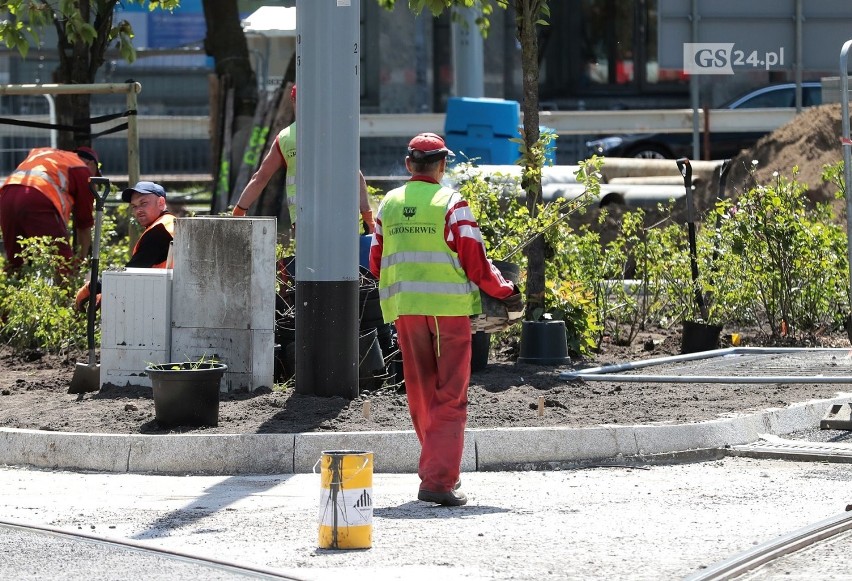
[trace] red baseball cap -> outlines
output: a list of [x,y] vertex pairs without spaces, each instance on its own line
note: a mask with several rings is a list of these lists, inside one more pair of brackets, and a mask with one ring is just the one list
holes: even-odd
[[97,174],[99,177],[101,174],[99,157],[96,151],[92,148],[88,146],[78,146],[74,151],[81,159],[89,161],[94,161],[98,169]]
[[447,148],[443,138],[433,133],[421,133],[410,140],[408,147],[408,154],[414,161],[423,162],[431,162],[446,158],[448,156],[454,156],[453,152]]

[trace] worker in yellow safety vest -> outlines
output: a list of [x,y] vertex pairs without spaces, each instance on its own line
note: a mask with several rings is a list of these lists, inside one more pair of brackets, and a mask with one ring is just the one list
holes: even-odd
[[[297,159],[296,124],[295,122],[280,131],[276,139],[243,191],[232,212],[233,216],[245,216],[252,204],[256,201],[275,173],[283,167],[286,172],[286,201],[288,208],[291,226],[295,226],[296,214],[296,194]],[[359,170],[359,199],[360,213],[367,233],[372,233],[374,229],[374,218],[369,202],[367,186],[363,175]],[[291,88],[290,98],[295,112],[296,104],[296,85]]]
[[405,165],[412,177],[404,186],[390,191],[379,206],[370,254],[370,270],[379,280],[379,298],[385,322],[395,324],[402,356],[407,399],[414,428],[421,445],[418,473],[421,479],[418,500],[450,506],[465,505],[467,498],[458,488],[467,412],[467,393],[471,372],[471,316],[481,313],[481,291],[505,304],[508,316],[518,318],[523,310],[522,297],[512,282],[506,280],[487,258],[479,227],[469,205],[458,192],[441,184],[450,151],[440,136],[426,132],[410,140]]

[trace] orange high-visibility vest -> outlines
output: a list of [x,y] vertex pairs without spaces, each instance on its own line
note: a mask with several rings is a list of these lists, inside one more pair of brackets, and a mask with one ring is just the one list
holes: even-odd
[[74,200],[69,191],[69,169],[73,167],[86,167],[85,163],[75,153],[49,148],[37,148],[30,151],[28,156],[7,179],[3,185],[22,185],[32,187],[38,190],[50,200],[65,222],[68,223],[73,208]]
[[[172,237],[174,237],[174,231],[175,217],[171,214],[166,213],[162,215],[149,226],[140,236],[133,248],[132,254],[135,255],[138,249],[140,242],[147,232],[161,223]],[[152,265],[152,268],[166,268],[167,259],[160,263]]]

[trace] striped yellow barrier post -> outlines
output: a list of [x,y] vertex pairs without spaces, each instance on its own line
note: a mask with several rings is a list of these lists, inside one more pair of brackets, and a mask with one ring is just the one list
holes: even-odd
[[373,511],[372,494],[373,452],[340,450],[342,451],[323,451],[321,459],[321,488],[319,518],[319,548],[330,549],[361,549],[372,548],[372,517]]

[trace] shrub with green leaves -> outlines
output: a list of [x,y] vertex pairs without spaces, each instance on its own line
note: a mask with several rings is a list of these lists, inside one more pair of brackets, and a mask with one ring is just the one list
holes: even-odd
[[529,211],[522,202],[523,192],[518,178],[512,175],[497,173],[485,176],[472,164],[458,164],[452,171],[451,179],[458,183],[458,189],[463,198],[467,201],[478,222],[487,254],[493,260],[511,260],[519,265],[521,269],[525,268],[525,257],[518,250],[523,244],[530,227]]
[[[0,277],[0,338],[17,350],[40,349],[50,352],[64,352],[86,346],[86,314],[74,311],[74,302],[77,289],[90,278],[90,265],[88,259],[82,266],[75,261],[69,262],[58,253],[51,237],[35,237],[21,240],[24,267],[12,276],[3,273]],[[120,233],[116,219],[121,220],[121,211],[127,214],[126,206],[122,206],[116,216],[105,213],[102,220],[100,259],[101,270],[113,266],[123,266],[130,259],[130,247],[128,237]],[[96,343],[100,337],[96,326]],[[59,272],[69,273],[60,277]]]
[[742,292],[740,296],[742,307],[761,314],[760,321],[767,325],[772,336],[777,337],[841,324],[849,311],[847,245],[845,232],[835,221],[829,204],[809,202],[805,194],[806,188],[795,180],[799,169],[794,167],[791,179],[775,173],[773,183],[755,187],[743,193],[736,203],[722,202],[716,208],[717,215],[724,217],[720,233],[729,248],[722,259],[733,261],[734,269],[740,267]]
[[[483,175],[471,164],[461,164],[453,170],[452,178],[458,185],[459,191],[468,202],[479,224],[488,255],[495,260],[508,260],[519,265],[521,272],[521,282],[525,279],[526,259],[523,250],[536,236],[544,236],[550,250],[546,270],[547,283],[545,308],[539,308],[527,317],[537,321],[546,318],[565,321],[569,337],[569,347],[574,354],[588,355],[597,343],[598,327],[596,312],[592,309],[590,296],[583,285],[572,279],[570,273],[561,269],[559,258],[565,238],[571,231],[565,220],[572,215],[583,212],[599,191],[601,158],[581,163],[578,178],[586,187],[585,193],[572,199],[558,198],[550,202],[541,204],[536,216],[532,217],[523,200],[524,193],[518,177],[502,174]],[[510,333],[518,333],[517,327],[513,327]]]
[[21,255],[26,263],[16,276],[6,278],[0,303],[0,312],[3,322],[2,333],[4,340],[16,349],[23,350],[40,348],[50,352],[62,352],[85,343],[85,324],[81,325],[79,316],[74,312],[74,298],[78,285],[82,283],[82,277],[72,276],[65,278],[56,273],[61,270],[73,271],[73,265],[58,253],[51,237],[36,237],[21,240]]
[[582,282],[569,280],[556,281],[548,279],[546,283],[548,305],[552,305],[547,315],[549,319],[566,321],[566,334],[569,354],[573,356],[589,356],[598,348],[600,332],[602,329],[594,303],[594,295]]
[[[712,225],[706,223],[697,225],[695,258],[696,275],[695,279],[692,270],[692,258],[689,246],[687,225],[670,224],[657,232],[662,241],[661,246],[667,250],[650,265],[649,277],[658,280],[668,301],[661,313],[662,319],[673,323],[687,321],[716,325],[723,325],[731,319],[732,311],[737,311],[736,306],[730,304],[730,299],[743,296],[741,267],[727,249],[724,238]],[[740,322],[751,318],[742,309],[739,314]]]

